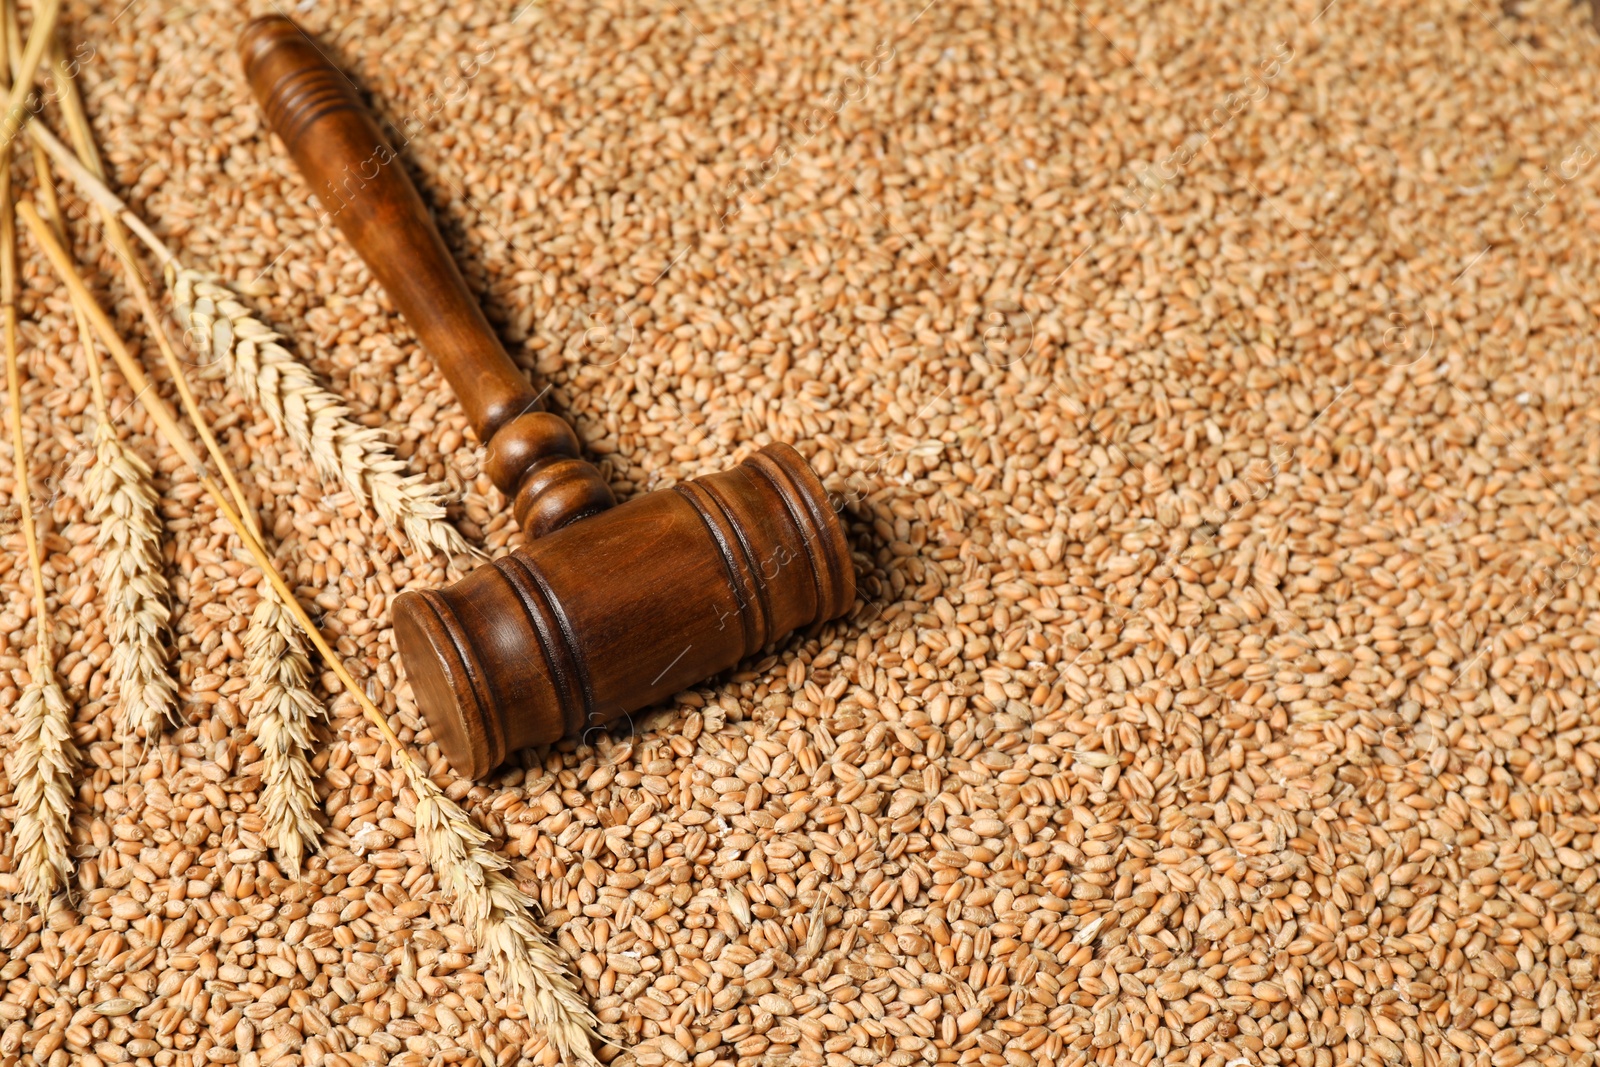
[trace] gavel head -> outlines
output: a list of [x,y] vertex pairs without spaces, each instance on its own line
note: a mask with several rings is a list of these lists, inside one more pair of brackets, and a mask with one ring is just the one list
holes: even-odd
[[834,619],[849,610],[855,598],[855,576],[840,522],[817,476],[793,448],[779,443],[762,449],[736,468],[643,496],[565,527],[479,569],[447,589],[403,593],[393,604],[398,651],[421,710],[450,764],[463,775],[480,778],[518,748],[558,740],[651,704],[726,669],[797,627]]

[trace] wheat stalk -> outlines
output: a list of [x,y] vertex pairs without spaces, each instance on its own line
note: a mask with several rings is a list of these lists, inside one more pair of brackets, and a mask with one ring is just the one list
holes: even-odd
[[[0,152],[6,151],[28,120],[26,103],[35,76],[46,49],[54,38],[54,28],[60,12],[60,0],[42,0],[36,7],[26,46],[13,63],[15,78],[7,90],[3,116],[0,114]],[[8,41],[7,57],[12,56]]]
[[282,337],[255,317],[234,293],[203,273],[168,263],[166,270],[177,316],[192,347],[220,368],[228,381],[249,402],[259,405],[326,479],[341,482],[363,507],[369,501],[389,528],[419,549],[458,554],[474,551],[448,522],[440,488],[419,475],[404,476],[404,463],[394,456],[381,433],[353,422],[341,400],[321,387],[311,371],[281,344]]
[[312,670],[303,640],[272,590],[268,588],[255,609],[244,642],[251,682],[244,695],[249,707],[248,727],[262,753],[263,805],[267,840],[275,848],[280,863],[291,878],[299,879],[304,852],[318,842],[319,829],[313,814],[316,798],[306,753],[312,745],[311,716],[325,716],[325,710],[307,686]]
[[[170,619],[168,588],[159,551],[159,525],[148,465],[118,438],[103,406],[94,433],[96,460],[85,481],[85,496],[90,518],[98,524],[96,539],[111,655],[107,666],[120,702],[122,736],[154,739],[163,722],[176,721],[176,687],[166,669],[167,658],[163,641]],[[92,377],[98,379],[97,355],[91,355]],[[85,349],[92,349],[92,339],[83,335]]]
[[186,341],[204,358],[219,365],[227,381],[247,399],[265,408],[273,422],[311,460],[321,477],[343,484],[364,507],[368,501],[394,534],[418,550],[478,554],[445,519],[444,489],[420,475],[404,476],[404,463],[395,457],[381,432],[354,423],[341,399],[321,387],[312,371],[281,344],[282,337],[263,323],[214,277],[184,266],[164,243],[75,155],[39,123],[29,125],[29,135],[108,217],[118,219],[147,245],[163,268]]
[[393,763],[404,772],[418,798],[417,833],[426,861],[452,894],[452,907],[457,919],[473,929],[479,945],[497,965],[504,980],[521,993],[531,1021],[544,1028],[553,1045],[570,1060],[587,1065],[595,1063],[591,1045],[594,1022],[561,963],[533,922],[531,900],[504,875],[505,860],[483,847],[488,837],[471,824],[464,811],[431,783],[382,714],[306,614],[264,548],[229,503],[221,488],[205,471],[200,456],[184,438],[172,414],[160,397],[150,392],[147,379],[88,290],[69,257],[30,203],[18,210],[72,295],[86,315],[166,440],[196,472],[203,490],[228,522],[285,607],[383,739]]
[[503,873],[508,861],[483,846],[490,839],[407,758],[404,762],[409,782],[417,796],[415,832],[423,855],[440,875],[456,906],[458,918],[473,931],[477,945],[485,951],[506,985],[519,997],[529,1017],[567,1062],[598,1066],[591,1047],[596,1021],[565,972],[563,963],[531,917],[535,902]]
[[9,145],[20,120],[20,103],[54,24],[58,5],[48,0],[40,8],[22,67],[27,77],[19,80],[10,93],[0,129],[5,144],[0,145],[0,295],[13,456],[14,497],[19,507],[33,588],[36,643],[30,668],[30,680],[15,708],[17,731],[7,768],[16,801],[13,850],[25,893],[45,912],[54,893],[66,885],[71,869],[67,850],[72,797],[71,780],[79,758],[70,734],[70,709],[54,675],[50,619],[43,578],[42,561],[29,484],[29,467],[22,426],[21,384],[17,330],[18,277],[13,189]]

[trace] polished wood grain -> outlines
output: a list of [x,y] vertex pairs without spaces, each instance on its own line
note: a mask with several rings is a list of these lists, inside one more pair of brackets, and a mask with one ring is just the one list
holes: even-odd
[[355,248],[450,383],[477,434],[488,445],[488,472],[496,485],[514,499],[514,513],[522,528],[537,536],[610,507],[615,501],[604,479],[580,455],[578,441],[563,419],[542,410],[538,392],[510,359],[467,286],[422,201],[390,145],[377,128],[349,79],[326,59],[316,43],[288,18],[269,16],[252,21],[241,36],[240,49],[246,77],[263,108],[269,127],[278,135],[325,210]]
[[279,137],[319,197],[446,375],[488,449],[486,473],[515,500],[516,519],[535,540],[445,589],[405,592],[394,600],[393,621],[402,664],[435,739],[458,773],[481,778],[518,748],[576,735],[659,701],[732,666],[798,628],[839,617],[855,603],[855,576],[837,511],[806,461],[790,445],[769,444],[737,467],[612,507],[613,497],[564,421],[538,407],[537,395],[503,350],[468,290],[416,192],[347,81],[291,21],[275,16],[251,22],[240,42],[246,75]]

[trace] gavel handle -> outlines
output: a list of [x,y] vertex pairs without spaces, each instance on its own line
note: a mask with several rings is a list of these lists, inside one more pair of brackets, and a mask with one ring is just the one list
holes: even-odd
[[488,452],[487,473],[502,490],[514,496],[517,521],[530,536],[539,536],[615,503],[603,477],[579,455],[578,439],[562,419],[541,409],[539,395],[508,356],[463,279],[421,199],[393,151],[362,104],[351,81],[325,58],[316,43],[289,19],[273,15],[251,21],[240,38],[240,50],[246,76],[268,120],[323,205],[380,283],[451,385]]

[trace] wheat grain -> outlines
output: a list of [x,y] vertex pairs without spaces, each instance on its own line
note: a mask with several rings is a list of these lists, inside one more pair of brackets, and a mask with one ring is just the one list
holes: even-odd
[[248,726],[262,753],[262,806],[266,824],[265,836],[275,849],[281,866],[293,878],[299,878],[303,856],[319,840],[319,828],[313,814],[316,798],[306,753],[312,748],[311,717],[325,717],[326,711],[308,687],[312,672],[304,642],[274,591],[268,590],[254,610],[244,643],[251,682],[244,695],[248,708]]
[[[94,430],[95,462],[84,482],[85,503],[91,519],[97,523],[96,543],[108,631],[112,646],[109,669],[120,703],[122,735],[152,740],[164,721],[175,721],[176,689],[166,669],[165,635],[170,621],[169,590],[160,555],[160,529],[148,466],[118,436],[103,411]],[[85,347],[92,345],[92,339],[84,335]]]
[[[406,162],[437,194],[495,303],[544,347],[529,349],[630,492],[722,467],[765,434],[799,441],[829,482],[858,477],[870,488],[851,515],[864,593],[883,613],[787,643],[620,732],[527,752],[458,799],[544,910],[538,924],[572,965],[603,1031],[628,1043],[640,1067],[955,1063],[1007,1067],[1093,1063],[1591,1065],[1600,896],[1593,430],[1597,417],[1595,181],[1564,168],[1600,84],[1587,10],[1560,2],[1400,7],[1364,0],[1286,11],[1276,5],[864,5],[768,11],[712,0],[690,12],[704,39],[669,5],[634,6],[598,27],[590,5],[550,0],[522,17],[540,24],[462,85],[451,56],[477,54],[494,13],[435,20],[436,5],[306,5],[363,85],[403,118],[424,107]],[[23,970],[0,994],[0,1055],[32,1062],[508,1063],[548,1050],[493,971],[448,951],[466,943],[416,842],[407,792],[375,731],[347,730],[327,746],[330,820],[373,825],[366,856],[326,846],[298,884],[260,876],[259,808],[194,772],[234,745],[221,702],[172,733],[184,767],[143,786],[80,784],[73,815],[112,846],[80,866],[82,919],[48,925],[0,890],[0,948]],[[308,338],[325,295],[359,296],[360,278],[248,106],[205,113],[203,100],[242,99],[233,19],[120,3],[71,9],[103,48],[88,67],[109,106],[97,131],[149,217],[231,279],[267,275],[297,297],[269,321]],[[375,517],[315,508],[324,484],[261,413],[238,404],[238,435],[261,446],[249,473],[355,567],[290,580],[340,603],[327,617],[392,723],[421,732],[385,618],[402,567]],[[722,205],[696,173],[739,173],[783,145],[858,47],[921,13],[898,57],[803,148],[712,243]],[[1436,285],[1434,360],[1372,374],[1349,324],[1366,320],[1395,270]],[[1296,59],[1134,217],[1122,222],[1121,186],[1189,141],[1197,110],[1221,103],[1280,32],[1295,34]],[[228,604],[242,629],[256,601],[214,571],[231,562],[204,529],[173,529],[188,628],[228,635],[199,605]],[[952,290],[1024,290],[1042,343],[1024,363],[996,371]],[[375,390],[431,451],[451,448],[456,399],[416,355]],[[566,324],[633,293],[647,312],[629,361],[586,367]],[[341,384],[389,317],[373,300],[348,301],[331,363]],[[520,538],[483,480],[463,511],[497,549]],[[1271,483],[1234,515],[1214,495],[1265,468]],[[175,491],[162,514],[203,527],[217,512]],[[33,443],[35,472],[65,463],[65,434]],[[44,355],[71,324],[53,304],[38,311]],[[189,873],[214,882],[204,900],[169,903]],[[1550,565],[1531,618],[1515,584]],[[747,930],[720,903],[729,884],[747,894]],[[824,951],[801,966],[813,906]],[[22,566],[0,577],[10,601],[28,590]],[[78,956],[87,996],[56,977]],[[98,986],[95,948],[122,950]]]
[[503,980],[519,998],[531,1021],[545,1032],[547,1038],[568,1063],[597,1064],[590,1042],[596,1022],[589,1008],[578,995],[561,960],[535,924],[531,912],[536,903],[503,873],[508,864],[502,856],[483,847],[490,838],[408,760],[407,775],[417,796],[415,823],[417,840],[431,867],[441,875],[459,917],[473,932],[479,948],[486,952]]
[[191,345],[251,403],[259,404],[274,422],[311,460],[322,477],[341,482],[364,507],[369,502],[394,533],[407,539],[415,548],[454,555],[474,551],[448,522],[440,490],[420,475],[403,475],[404,463],[393,456],[381,432],[353,423],[344,402],[321,387],[310,370],[281,344],[281,336],[257,319],[232,291],[198,271],[168,265],[168,279],[177,316]]

